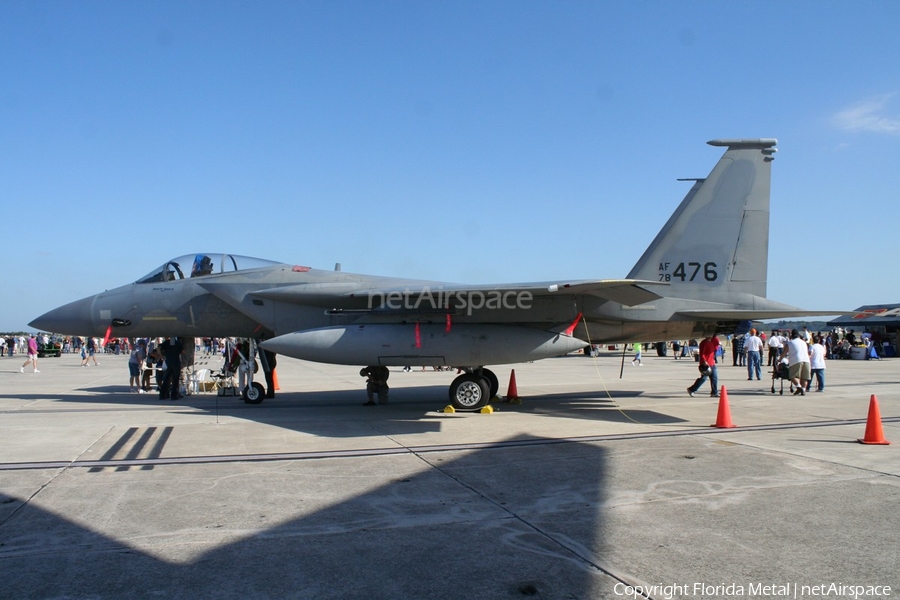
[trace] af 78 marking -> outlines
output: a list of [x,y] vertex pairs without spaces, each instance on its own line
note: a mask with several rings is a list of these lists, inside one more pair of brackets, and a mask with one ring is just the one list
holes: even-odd
[[[704,280],[709,282],[716,281],[718,277],[717,266],[716,262],[706,262],[704,263],[691,261],[686,263],[682,262],[676,264],[667,262],[659,264],[659,282],[670,282],[676,279],[682,282],[686,281],[691,282],[695,281],[702,269],[702,276]],[[674,271],[670,271],[674,264]]]

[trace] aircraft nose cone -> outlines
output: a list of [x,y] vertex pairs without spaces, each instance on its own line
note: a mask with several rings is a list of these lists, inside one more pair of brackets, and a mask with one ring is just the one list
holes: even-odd
[[83,335],[96,333],[92,317],[92,308],[95,297],[89,297],[65,305],[48,312],[29,323],[31,327],[43,331],[62,334]]

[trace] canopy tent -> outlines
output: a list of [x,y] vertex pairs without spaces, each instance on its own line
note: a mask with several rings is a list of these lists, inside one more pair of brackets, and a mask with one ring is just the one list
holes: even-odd
[[888,304],[866,305],[857,308],[853,313],[841,316],[828,322],[828,326],[851,328],[857,330],[868,328],[883,327],[887,331],[893,331],[900,327],[900,303]]

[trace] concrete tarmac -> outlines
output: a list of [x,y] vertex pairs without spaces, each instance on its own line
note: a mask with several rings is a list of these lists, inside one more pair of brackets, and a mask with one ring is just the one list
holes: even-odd
[[[513,368],[522,405],[496,403],[494,414],[442,413],[453,373],[391,368],[391,403],[367,408],[359,368],[316,364],[278,357],[280,393],[258,405],[206,392],[174,402],[128,392],[127,356],[101,355],[99,366],[81,367],[77,355],[39,359],[40,373],[18,372],[24,356],[0,360],[0,599],[240,598],[395,599],[633,598],[641,587],[649,598],[886,598],[900,593],[900,361],[828,361],[826,391],[798,397],[771,392],[771,375],[748,382],[746,368],[719,365],[735,429],[713,428],[720,400],[709,397],[706,385],[693,399],[684,390],[697,376],[696,362],[646,355],[641,368],[611,353],[594,359],[573,356],[495,369],[504,395]],[[887,445],[862,445],[871,396],[876,395]]]

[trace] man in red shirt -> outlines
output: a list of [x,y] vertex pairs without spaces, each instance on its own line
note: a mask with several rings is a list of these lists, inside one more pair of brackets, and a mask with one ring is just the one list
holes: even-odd
[[692,398],[708,377],[711,387],[710,397],[718,397],[718,382],[716,364],[716,357],[720,344],[717,336],[711,336],[704,339],[699,346],[699,367],[701,375],[687,390],[688,393]]

